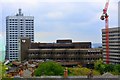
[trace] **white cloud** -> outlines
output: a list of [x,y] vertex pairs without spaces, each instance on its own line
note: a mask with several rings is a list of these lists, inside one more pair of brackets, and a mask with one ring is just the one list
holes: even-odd
[[54,19],[55,20],[63,18],[64,16],[62,12],[58,12],[54,11],[56,12],[49,12],[46,17],[48,17],[50,19]]
[[[16,8],[34,9],[40,6],[41,5],[43,4],[39,2],[39,0],[2,0],[2,3],[4,7],[6,5],[8,7],[7,5],[9,5],[10,6],[10,4],[13,9],[16,9]],[[3,8],[5,8],[3,7]],[[3,10],[4,10],[4,9]]]
[[2,35],[0,32],[0,37],[1,39]]
[[[60,39],[67,39],[65,38],[70,39],[74,37],[72,36],[70,31],[67,31],[63,29],[63,26],[62,28],[58,27],[56,27],[56,31],[46,32],[36,32],[35,35],[35,41],[40,42],[55,42],[55,40]],[[58,29],[57,30],[57,28],[58,28]]]
[[34,4],[35,3],[39,1],[40,0],[2,0],[3,3],[21,3],[21,2]]
[[3,41],[4,43],[5,36],[5,32],[0,32],[0,41],[2,42]]
[[[38,1],[37,2],[39,1],[40,2],[52,2],[50,3],[57,2],[106,2],[106,0],[2,0],[2,2],[29,2],[30,3]],[[109,0],[112,2],[115,2],[115,0]],[[116,0],[117,1],[119,0]]]
[[[93,28],[98,27],[99,24],[97,26],[92,24],[100,21],[100,19],[99,18],[102,13],[102,9],[104,8],[106,0],[2,0],[5,5],[5,7],[3,7],[3,9],[6,15],[10,15],[12,12],[14,16],[14,14],[18,8],[22,8],[24,13],[33,15],[34,17],[35,15],[35,19],[36,23],[35,26],[36,30],[41,31],[42,27],[45,27],[47,28],[43,30],[50,29],[52,29],[53,31],[53,32],[39,32],[39,33],[35,31],[35,40],[38,41],[48,41],[53,42],[51,41],[57,40],[55,39],[59,37],[61,38],[70,37],[76,40],[89,40],[89,33],[85,35],[84,34],[80,33],[83,28],[84,30],[87,28],[91,30],[91,28]],[[108,10],[109,13],[110,11],[110,17],[116,17],[117,5],[116,7],[117,1],[115,0],[110,0],[110,6]],[[72,3],[72,2],[90,2],[87,4],[92,4],[88,6],[87,7],[86,3],[83,4],[82,6],[78,4],[77,6],[76,3]],[[85,36],[77,35],[72,30],[77,31],[77,30],[79,26],[80,31],[76,33],[79,34],[81,34]],[[86,18],[86,14],[87,15],[91,16],[91,19],[87,18],[88,19],[83,19]],[[73,16],[78,16],[78,18],[74,18],[74,20],[76,20],[78,19],[78,21],[73,21]],[[103,24],[101,27],[100,25],[101,29],[104,24],[104,22],[100,22],[100,24]],[[91,39],[94,39],[96,35],[93,34],[92,36],[93,38]],[[47,22],[46,18],[47,18],[51,19]],[[61,21],[57,22],[58,19],[61,19]],[[97,37],[96,40],[92,40],[93,42],[97,41]],[[62,18],[68,18],[66,20],[62,19]],[[49,2],[47,3],[41,3],[43,2]],[[48,25],[44,25],[45,22]],[[50,21],[50,20],[55,20],[51,22]],[[61,4],[57,3],[55,2],[61,2],[59,3]],[[77,13],[80,15],[75,15]],[[50,26],[54,26],[55,27],[50,28],[52,27]],[[65,3],[61,3],[62,2],[67,2]],[[41,28],[38,29],[38,27],[41,27]],[[63,24],[64,26],[60,25]],[[116,21],[115,18],[114,21]],[[70,26],[71,24],[72,26],[72,27]],[[71,30],[69,29],[70,27],[71,29]],[[10,12],[8,13],[5,12]],[[92,16],[90,15],[93,14]],[[56,28],[56,31],[54,31],[55,30]],[[84,6],[85,4],[86,6]],[[54,30],[53,29],[52,28],[54,28]],[[85,37],[86,35],[86,39]],[[24,12],[25,11],[27,12]],[[71,17],[69,18],[68,17]],[[79,21],[80,20],[82,21]],[[77,23],[74,23],[75,22]]]

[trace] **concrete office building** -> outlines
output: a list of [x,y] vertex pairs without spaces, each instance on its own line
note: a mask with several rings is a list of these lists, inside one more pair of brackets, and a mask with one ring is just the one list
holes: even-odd
[[21,61],[28,60],[51,60],[59,62],[63,65],[66,66],[71,66],[82,65],[86,66],[88,65],[92,67],[93,67],[94,62],[97,60],[102,59],[103,55],[102,57],[102,50],[100,49],[95,49],[91,48],[91,42],[72,42],[72,40],[57,40],[56,43],[31,43],[29,39],[27,38],[23,38],[20,40],[19,51],[20,49],[20,59]]
[[[116,27],[114,28],[109,28],[109,59],[110,63],[115,64],[120,64],[120,27]],[[102,40],[103,54],[103,59],[105,63],[106,60],[106,40],[105,29],[102,29]]]
[[21,9],[20,8],[18,14],[14,15],[16,16],[7,16],[6,19],[6,59],[10,59],[8,60],[12,61],[20,58],[17,56],[19,56],[18,45],[19,38],[24,37],[29,37],[33,43],[34,41],[34,17],[32,16],[24,16],[22,12],[21,13]]

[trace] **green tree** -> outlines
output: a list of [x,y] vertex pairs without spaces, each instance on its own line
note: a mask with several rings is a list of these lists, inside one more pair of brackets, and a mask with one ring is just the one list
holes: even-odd
[[113,64],[115,65],[111,64],[104,64],[102,60],[99,60],[95,62],[94,66],[95,70],[97,70],[102,74],[106,72],[109,72],[115,75],[120,75],[120,64]]
[[[91,69],[83,67],[78,68],[80,67],[76,68],[78,67],[74,68],[68,68],[68,74],[71,76],[84,76],[89,74],[91,70]],[[94,70],[93,71],[93,75],[100,75],[100,73],[98,71]]]
[[114,67],[114,71],[116,75],[120,75],[120,64],[116,64]]
[[104,72],[113,72],[114,68],[114,65],[112,64],[104,64],[105,66]]
[[7,69],[8,69],[6,65],[2,65],[4,64],[1,62],[0,63],[0,78],[5,77],[6,77],[6,74],[5,73]]
[[2,77],[2,63],[0,61],[0,80]]
[[64,71],[64,68],[59,64],[55,62],[51,61],[49,61],[41,63],[35,71],[35,76],[39,76],[43,75],[50,76],[55,75],[53,76],[58,75],[63,75]]
[[94,63],[94,67],[96,71],[97,70],[101,73],[99,74],[103,74],[105,71],[105,67],[106,67],[104,63],[103,65],[103,60],[100,59],[98,60]]
[[94,64],[94,67],[97,71],[102,63],[103,65],[103,60],[101,59],[97,60]]

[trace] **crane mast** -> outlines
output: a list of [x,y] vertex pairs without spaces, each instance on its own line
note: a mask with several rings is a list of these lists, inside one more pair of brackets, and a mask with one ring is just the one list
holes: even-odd
[[108,8],[109,4],[109,0],[107,0],[106,5],[105,3],[105,8],[103,9],[103,13],[101,17],[101,20],[105,20],[105,27],[106,39],[105,38],[106,42],[106,64],[109,64],[109,22],[108,24],[109,20],[108,17],[109,17],[107,13]]

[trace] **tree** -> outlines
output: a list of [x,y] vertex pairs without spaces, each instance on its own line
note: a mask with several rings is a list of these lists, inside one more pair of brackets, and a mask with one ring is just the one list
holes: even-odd
[[97,70],[102,74],[106,72],[109,72],[116,75],[120,75],[120,64],[113,64],[115,65],[111,64],[104,64],[102,60],[99,60],[95,62],[94,66],[95,70]]
[[1,61],[0,64],[0,78],[5,77],[6,77],[6,74],[5,73],[7,69],[8,69],[6,65],[4,65]]
[[2,77],[2,63],[0,61],[0,80]]
[[113,72],[114,68],[114,65],[112,64],[103,64],[105,65],[105,69],[104,72]]
[[41,63],[35,71],[35,76],[41,76],[42,75],[51,76],[55,75],[53,76],[58,75],[56,76],[60,75],[63,75],[64,71],[64,68],[59,64],[55,62],[52,61],[49,61]]
[[[88,75],[91,71],[91,69],[83,67],[76,67],[74,68],[68,68],[68,74],[71,76],[83,76]],[[100,73],[98,71],[94,70],[93,71],[93,75],[100,75]]]
[[105,64],[103,64],[103,60],[100,59],[96,61],[94,65],[95,70],[97,70],[101,73],[99,74],[103,74],[105,71],[104,72],[105,68]]
[[115,74],[120,75],[120,64],[117,64],[114,66],[114,70]]
[[94,64],[94,67],[97,71],[102,63],[103,65],[103,60],[101,59],[97,60]]

